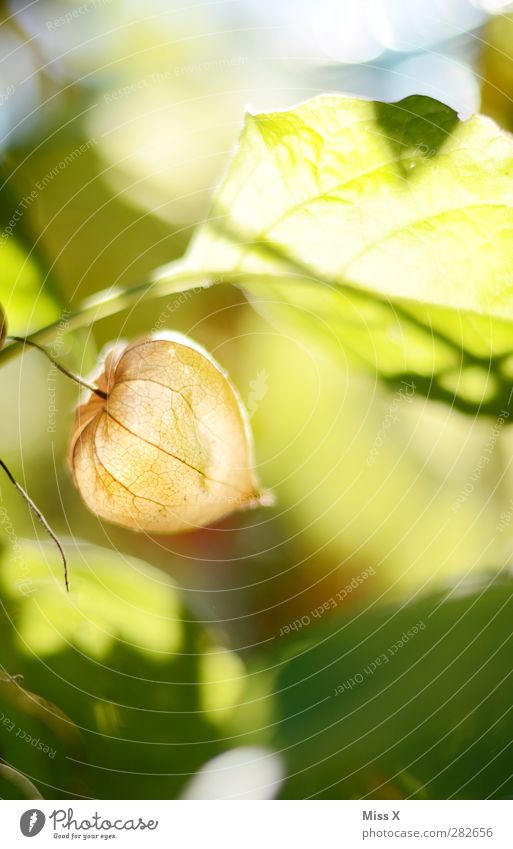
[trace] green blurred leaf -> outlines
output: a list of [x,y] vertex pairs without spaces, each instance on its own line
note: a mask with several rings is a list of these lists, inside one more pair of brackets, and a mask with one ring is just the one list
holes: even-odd
[[245,678],[245,666],[240,657],[233,652],[218,646],[213,646],[203,654],[200,660],[201,704],[212,722],[224,721],[237,705],[244,688]]
[[0,158],[0,300],[6,313],[8,333],[26,335],[59,318],[61,304],[55,286],[53,272],[41,250],[40,239],[40,221],[34,221],[34,212],[40,192],[35,186],[33,181],[16,181],[12,171],[17,172],[9,155]]
[[326,798],[366,797],[381,798],[510,798],[513,791],[511,772],[511,709],[513,690],[511,652],[512,579],[484,577],[461,583],[444,596],[432,596],[395,608],[368,609],[346,619],[338,618],[325,625],[304,627],[300,639],[283,640],[277,656],[275,747],[280,748],[288,763],[289,778],[284,793],[289,797],[319,796]]
[[[506,360],[511,345],[513,230],[513,143],[511,137],[482,115],[461,123],[451,108],[424,96],[410,97],[393,105],[336,96],[322,96],[311,100],[288,112],[248,116],[238,151],[213,204],[211,216],[195,238],[188,257],[189,266],[221,276],[239,273],[244,287],[244,274],[262,274],[261,286],[248,281],[246,289],[261,298],[288,305],[287,315],[304,328],[316,328],[338,348],[350,353],[355,361],[392,382],[414,379],[418,389],[429,396],[456,403],[463,409],[497,414],[510,400],[510,367]],[[266,282],[266,275],[282,276],[281,282]],[[470,376],[460,377],[468,367]]]
[[[322,590],[315,582],[307,596],[327,593],[324,581],[338,589],[369,566],[376,567],[376,576],[359,588],[368,600],[380,598],[385,604],[409,597],[418,590],[431,593],[468,570],[470,563],[475,571],[502,561],[506,535],[497,532],[498,516],[513,493],[497,486],[513,447],[502,438],[509,435],[498,419],[494,423],[484,418],[469,425],[468,418],[439,404],[429,404],[404,384],[393,394],[365,374],[355,374],[340,358],[316,356],[310,347],[286,333],[268,332],[261,338],[262,321],[250,310],[241,330],[246,341],[236,384],[246,388],[258,369],[268,374],[268,389],[252,420],[262,477],[275,493],[286,525],[288,550],[295,565],[287,595],[293,600],[301,588],[300,565],[309,561],[316,581],[323,576]],[[295,616],[308,611],[308,601],[299,593]],[[291,611],[279,610],[273,616],[294,618]]]
[[124,641],[135,650],[163,658],[179,649],[182,637],[179,601],[172,582],[163,574],[137,559],[81,542],[65,545],[71,584],[71,593],[65,593],[62,572],[55,547],[50,544],[37,544],[26,541],[18,543],[15,552],[7,552],[0,575],[1,584],[6,595],[18,602],[17,625],[19,642],[28,650],[38,655],[51,654],[73,644],[92,657],[103,659],[116,640]]
[[[27,687],[41,695],[17,692],[18,702],[7,699],[6,689],[18,686],[7,682],[0,690],[0,707],[7,725],[0,728],[0,757],[35,784],[46,798],[72,798],[77,795],[95,798],[176,798],[189,779],[205,762],[238,742],[227,726],[244,685],[245,667],[241,660],[221,646],[183,607],[170,578],[140,560],[81,542],[78,548],[67,544],[72,592],[66,594],[54,546],[18,541],[4,556],[0,573],[4,615],[0,619],[0,663],[12,674],[22,674]],[[43,750],[25,739],[27,734],[43,742]],[[22,796],[21,786],[14,784],[9,792]]]
[[60,310],[57,299],[49,292],[48,286],[44,284],[44,276],[36,261],[26,253],[14,237],[3,239],[0,235],[0,299],[7,316],[7,332],[19,335],[26,335],[35,329],[45,325],[58,318]]
[[0,764],[0,794],[2,799],[17,799],[21,798],[30,799],[40,799],[44,798],[39,792],[35,786],[24,774],[5,764]]
[[494,15],[489,18],[483,36],[480,77],[481,81],[481,109],[483,113],[490,116],[502,126],[511,131],[513,127],[513,113],[511,95],[513,84],[513,16],[511,12],[504,14]]
[[[53,703],[25,689],[20,680],[3,677],[0,681],[0,759],[6,765],[6,771],[0,775],[1,797],[14,798],[24,797],[24,793],[31,793],[31,787],[26,784],[26,777],[38,780],[43,786],[43,795],[51,795],[44,787],[53,787],[58,775],[61,783],[73,784],[73,771],[67,755],[83,756],[81,735],[74,723]],[[4,782],[10,783],[10,790],[4,789]],[[9,659],[11,664],[16,661],[12,654]],[[34,794],[25,798],[37,798]]]

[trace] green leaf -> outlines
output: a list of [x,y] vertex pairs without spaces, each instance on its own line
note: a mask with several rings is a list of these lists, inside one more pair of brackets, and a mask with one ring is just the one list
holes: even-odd
[[248,116],[239,147],[207,221],[194,240],[188,256],[189,268],[204,269],[220,278],[238,273],[244,287],[244,275],[262,275],[261,283],[248,282],[246,290],[274,303],[304,329],[314,327],[355,361],[390,381],[413,380],[426,395],[458,404],[462,409],[496,414],[509,405],[512,361],[509,357],[513,316],[513,139],[482,115],[461,123],[452,109],[428,97],[414,96],[392,105],[337,96],[320,96],[286,112]]
[[43,273],[33,257],[28,256],[14,237],[4,238],[0,234],[0,300],[7,316],[7,334],[26,335],[35,329],[58,318],[60,311],[57,298],[50,293],[47,282],[43,280]]
[[[23,688],[22,675],[9,678],[7,674],[0,673],[0,748],[2,761],[9,766],[0,775],[1,798],[33,798],[37,798],[38,791],[31,785],[27,785],[27,776],[34,778],[36,774],[45,796],[45,787],[51,786],[57,775],[63,781],[72,779],[69,754],[75,757],[83,756],[81,735],[79,730],[72,720],[53,703]],[[8,659],[9,665],[17,663],[12,651]],[[36,795],[27,795],[35,791]]]
[[322,624],[322,605],[309,612],[288,636],[280,636],[275,666],[279,671],[274,683],[276,728],[272,744],[286,756],[289,778],[283,793],[288,797],[359,798],[510,798],[513,788],[511,773],[511,618],[513,582],[511,578],[486,575],[469,577],[445,595],[420,598],[400,607],[374,607]]
[[[114,790],[118,798],[176,798],[192,775],[208,760],[238,743],[230,723],[246,678],[244,662],[219,644],[219,636],[203,626],[182,603],[169,576],[138,559],[80,541],[65,546],[70,566],[71,594],[64,592],[61,569],[54,546],[18,540],[5,550],[1,565],[0,667],[7,682],[0,682],[0,757],[32,781],[46,798],[108,798]],[[24,790],[18,781],[8,791],[22,798]],[[0,789],[7,795],[7,781],[0,776]],[[19,679],[33,692],[20,690]],[[13,683],[8,676],[21,676]]]
[[65,545],[72,592],[65,592],[61,565],[54,546],[49,543],[39,544],[21,540],[12,553],[8,550],[0,574],[0,585],[7,596],[17,602],[17,629],[19,642],[24,649],[37,655],[51,655],[71,644],[99,660],[104,658],[117,640],[127,642],[133,650],[164,658],[180,648],[182,633],[178,596],[171,579],[139,560],[82,542]]

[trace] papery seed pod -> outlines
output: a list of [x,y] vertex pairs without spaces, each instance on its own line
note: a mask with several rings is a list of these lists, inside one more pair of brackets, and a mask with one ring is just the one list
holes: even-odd
[[69,461],[77,487],[88,507],[102,518],[136,530],[169,533],[183,532],[207,525],[235,510],[268,502],[268,497],[261,494],[254,474],[251,434],[242,404],[226,375],[205,351],[180,334],[160,334],[132,342],[116,344],[106,355],[102,372],[96,383],[106,398],[93,394],[78,408],[69,453]]

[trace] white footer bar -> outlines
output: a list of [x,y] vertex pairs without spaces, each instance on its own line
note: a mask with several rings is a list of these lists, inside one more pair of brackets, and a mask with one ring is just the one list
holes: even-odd
[[356,847],[434,847],[484,847],[506,849],[513,847],[513,801],[232,801],[64,801],[40,800],[31,802],[0,801],[1,846],[11,847],[26,846],[40,847],[75,844],[152,847],[187,847],[212,849],[274,849],[281,846],[302,849],[323,845],[328,849],[352,849]]

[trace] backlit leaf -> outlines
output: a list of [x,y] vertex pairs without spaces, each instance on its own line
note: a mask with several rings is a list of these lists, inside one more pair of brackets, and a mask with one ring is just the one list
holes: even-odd
[[[221,275],[240,272],[241,286],[272,303],[272,315],[276,315],[276,303],[287,306],[287,316],[308,330],[313,327],[356,362],[394,382],[415,377],[418,389],[431,397],[454,401],[464,409],[497,413],[509,403],[510,384],[506,357],[510,350],[513,309],[511,270],[513,259],[513,140],[492,121],[480,115],[462,123],[450,108],[425,96],[413,96],[393,105],[337,96],[320,96],[286,112],[248,116],[238,152],[215,199],[210,218],[194,240],[189,256],[190,266]],[[270,275],[268,285],[245,282],[244,274]],[[474,370],[460,385],[458,375],[469,366]]]

